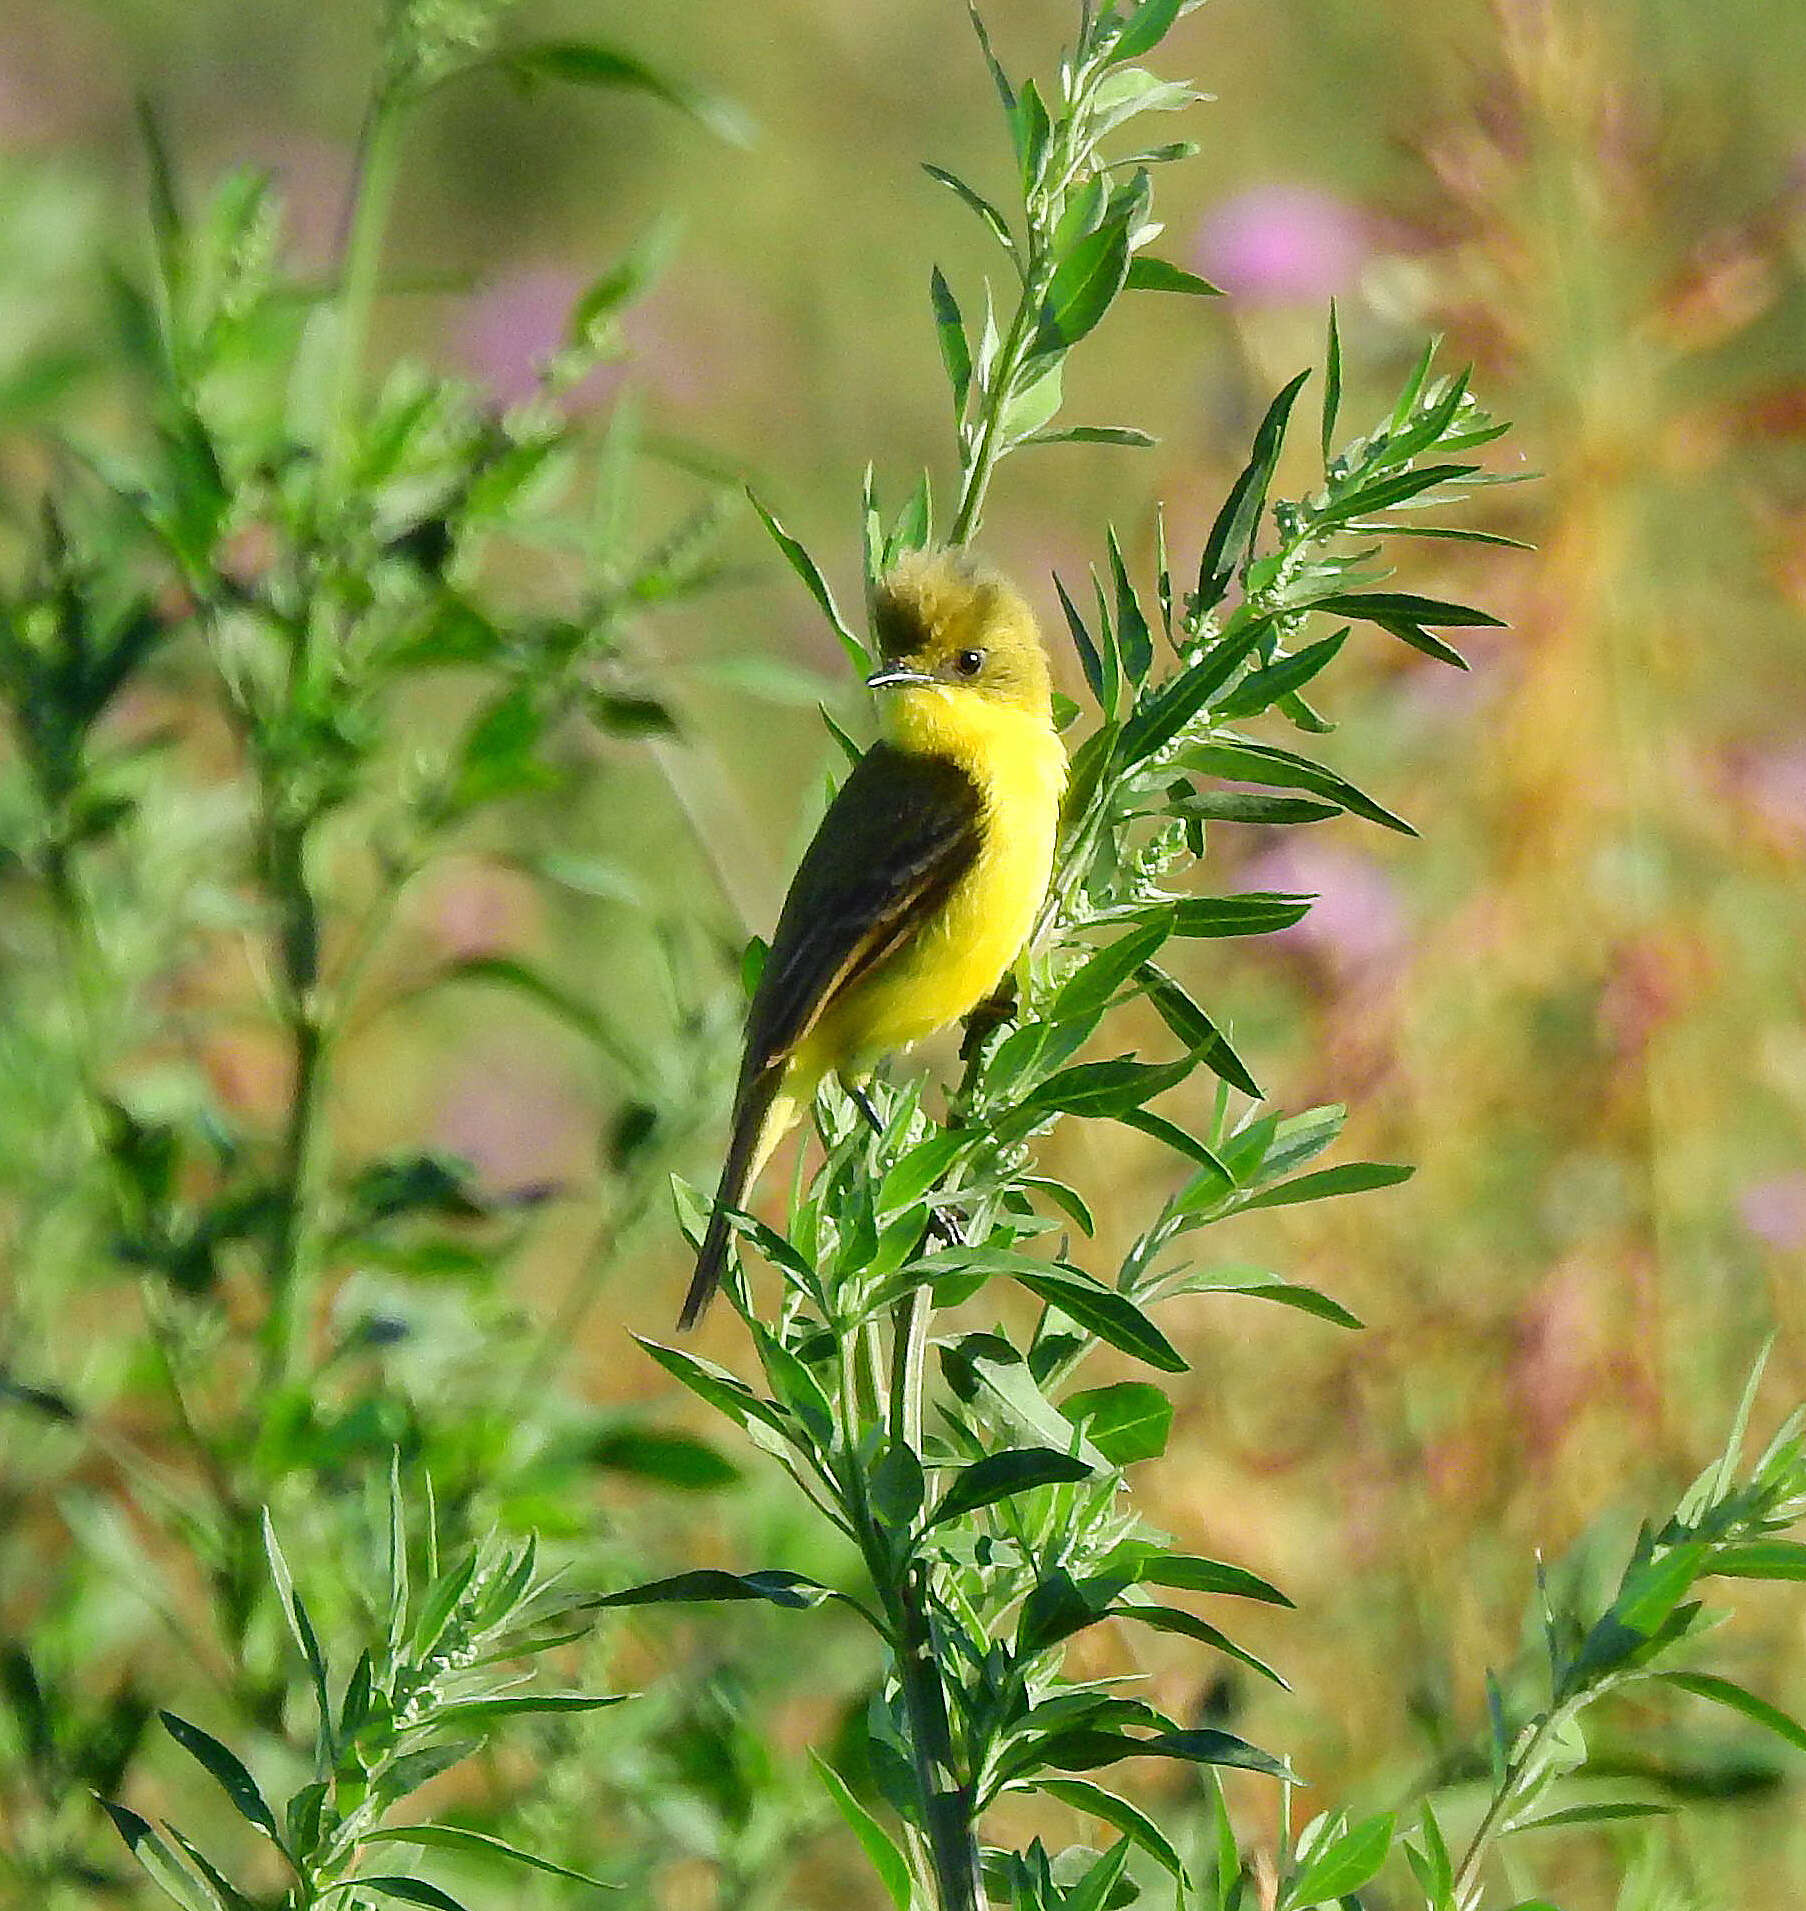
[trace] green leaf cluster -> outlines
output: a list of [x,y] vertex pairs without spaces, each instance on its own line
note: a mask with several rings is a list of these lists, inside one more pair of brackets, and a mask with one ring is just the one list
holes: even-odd
[[[480,1751],[493,1729],[514,1718],[585,1713],[620,1703],[620,1697],[524,1689],[517,1667],[570,1638],[571,1601],[540,1568],[533,1539],[511,1546],[491,1539],[440,1566],[435,1518],[429,1503],[418,1544],[427,1571],[416,1581],[411,1563],[415,1550],[397,1455],[392,1464],[387,1512],[385,1586],[367,1642],[343,1677],[335,1675],[267,1512],[261,1528],[271,1585],[312,1688],[316,1720],[314,1774],[278,1807],[231,1746],[187,1719],[164,1710],[162,1725],[223,1793],[237,1815],[274,1846],[291,1881],[285,1901],[295,1911],[351,1902],[348,1894],[463,1911],[451,1893],[423,1878],[372,1871],[373,1847],[399,1845],[509,1861],[593,1886],[601,1882],[484,1832],[446,1823],[391,1824],[389,1816],[422,1786]],[[165,1893],[188,1911],[247,1911],[258,1901],[173,1823],[155,1824],[103,1795],[104,1807],[134,1857]]]

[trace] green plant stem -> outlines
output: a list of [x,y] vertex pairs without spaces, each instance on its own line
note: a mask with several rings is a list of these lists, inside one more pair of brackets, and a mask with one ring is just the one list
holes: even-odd
[[320,1149],[319,1130],[325,1083],[326,1035],[304,1002],[295,1005],[288,1024],[294,1063],[294,1080],[278,1165],[278,1212],[267,1263],[269,1306],[264,1325],[264,1377],[267,1384],[280,1384],[291,1378],[311,1293],[311,1249],[308,1211],[316,1184]]
[[1455,1911],[1478,1911],[1481,1868],[1517,1805],[1525,1775],[1533,1769],[1547,1739],[1579,1706],[1571,1701],[1566,1705],[1553,1708],[1536,1723],[1519,1754],[1511,1761],[1472,1838],[1456,1872],[1451,1892]]
[[392,89],[382,88],[373,97],[360,139],[346,238],[339,310],[340,331],[325,453],[328,498],[345,473],[353,437],[353,424],[379,279],[382,248],[399,165],[402,103]]
[[922,1425],[922,1397],[931,1306],[925,1289],[918,1287],[901,1300],[893,1311],[892,1369],[889,1406],[891,1441],[920,1456]]
[[1008,335],[992,374],[987,400],[971,460],[963,474],[960,498],[947,543],[956,547],[967,543],[976,531],[989,483],[1005,449],[1001,442],[1002,417],[1011,398],[1024,353],[1028,324],[1039,302],[1039,283],[1044,274],[1037,258],[1027,268],[1023,292]]
[[887,1600],[895,1632],[898,1675],[910,1724],[911,1749],[924,1816],[940,1911],[977,1911],[984,1901],[971,1790],[954,1781],[951,1730],[927,1606],[927,1567],[914,1561]]

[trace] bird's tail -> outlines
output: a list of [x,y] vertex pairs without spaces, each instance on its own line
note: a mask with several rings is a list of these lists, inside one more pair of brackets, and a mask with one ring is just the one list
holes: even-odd
[[798,1098],[781,1090],[785,1070],[780,1066],[754,1078],[742,1091],[735,1108],[731,1140],[708,1225],[678,1323],[680,1330],[692,1328],[708,1305],[722,1280],[731,1228],[728,1211],[741,1206],[746,1193],[798,1113]]

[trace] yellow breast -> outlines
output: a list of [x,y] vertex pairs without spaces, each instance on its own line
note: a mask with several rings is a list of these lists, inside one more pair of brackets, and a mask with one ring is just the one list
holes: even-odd
[[905,945],[834,1005],[796,1056],[795,1075],[813,1082],[830,1069],[855,1073],[883,1054],[910,1044],[964,1016],[996,988],[1028,937],[1050,880],[1067,765],[1058,737],[1046,720],[953,687],[921,687],[893,694],[887,714],[890,739],[900,747],[951,757],[973,778],[983,801],[980,853],[941,908]]

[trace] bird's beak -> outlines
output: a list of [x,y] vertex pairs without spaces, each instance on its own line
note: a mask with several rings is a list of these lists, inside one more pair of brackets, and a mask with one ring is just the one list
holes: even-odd
[[929,674],[900,666],[890,666],[869,675],[865,681],[867,689],[875,689],[906,685],[935,685],[938,680]]

